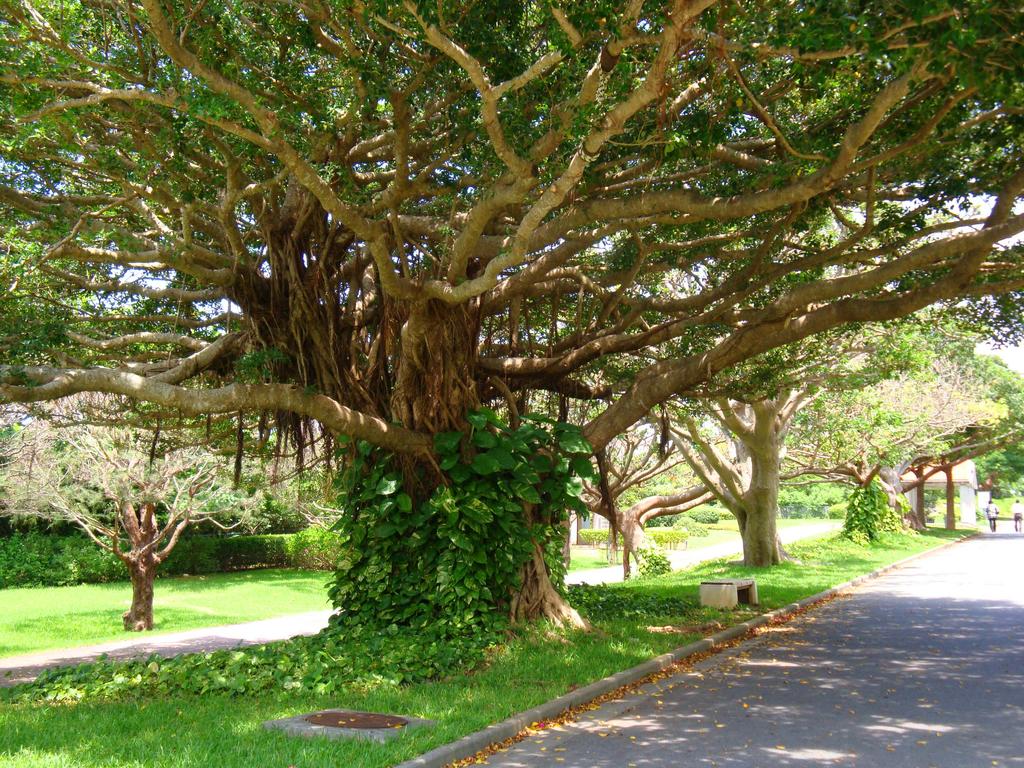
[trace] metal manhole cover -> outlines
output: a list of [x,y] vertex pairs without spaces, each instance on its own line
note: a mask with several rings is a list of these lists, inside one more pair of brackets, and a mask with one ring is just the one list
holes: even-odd
[[363,729],[368,730],[401,728],[409,724],[409,720],[402,717],[375,713],[348,711],[331,710],[312,714],[303,718],[309,723],[315,725],[334,728]]

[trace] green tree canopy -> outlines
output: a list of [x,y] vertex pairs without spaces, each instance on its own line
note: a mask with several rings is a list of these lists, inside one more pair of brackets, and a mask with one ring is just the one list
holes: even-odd
[[[402,452],[429,449],[428,433],[453,426],[474,403],[540,389],[578,397],[616,396],[585,431],[600,446],[661,400],[695,387],[749,356],[845,323],[899,316],[938,300],[1012,294],[1022,282],[1018,249],[1001,246],[1024,227],[1013,206],[1021,191],[1019,9],[1015,3],[780,3],[650,2],[574,4],[482,2],[468,3],[20,2],[2,3],[0,167],[4,238],[5,336],[4,398],[31,401],[90,389],[119,393],[194,412],[246,409],[295,412]],[[994,201],[981,216],[961,213],[975,200]]]

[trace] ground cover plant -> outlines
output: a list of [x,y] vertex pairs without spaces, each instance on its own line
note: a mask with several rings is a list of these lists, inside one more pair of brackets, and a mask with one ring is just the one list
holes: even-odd
[[[71,706],[44,706],[33,702],[14,703],[8,690],[0,707],[0,766],[14,768],[199,768],[214,764],[226,768],[249,768],[253,765],[294,765],[309,768],[341,764],[375,767],[391,765],[572,689],[688,642],[710,621],[727,622],[749,616],[750,612],[723,613],[697,608],[697,588],[702,579],[756,574],[765,611],[964,534],[960,532],[930,531],[923,535],[886,535],[865,547],[840,538],[820,538],[789,547],[800,563],[786,562],[769,570],[749,569],[720,561],[655,579],[575,590],[572,599],[600,632],[567,630],[555,634],[536,625],[488,650],[485,661],[471,670],[454,667],[437,680],[401,685],[393,671],[323,695],[296,685],[288,691],[269,691],[253,696],[165,694],[154,698],[144,686],[121,685],[112,701],[96,698]],[[330,706],[340,706],[421,716],[437,719],[438,727],[412,732],[391,745],[300,740],[264,732],[260,721]],[[421,663],[409,656],[407,664]]]
[[[330,608],[324,587],[328,577],[325,573],[280,569],[162,579],[155,600],[157,609],[155,633],[176,631],[262,619]],[[116,621],[132,597],[122,583],[51,588],[21,588],[0,590],[0,657],[123,639],[125,635]]]

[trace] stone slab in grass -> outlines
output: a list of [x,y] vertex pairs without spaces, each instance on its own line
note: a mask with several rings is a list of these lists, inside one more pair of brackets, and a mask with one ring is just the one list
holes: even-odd
[[333,739],[349,738],[366,739],[382,742],[395,738],[409,729],[435,725],[433,720],[404,716],[335,709],[331,709],[263,722],[264,727],[271,730],[279,730],[288,735],[304,737],[321,737]]

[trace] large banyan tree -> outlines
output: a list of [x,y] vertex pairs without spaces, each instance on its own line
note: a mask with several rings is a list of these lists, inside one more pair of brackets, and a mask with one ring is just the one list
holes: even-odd
[[384,448],[439,484],[433,436],[466,428],[465,414],[487,402],[520,411],[541,397],[601,401],[583,433],[596,451],[670,397],[713,394],[717,374],[738,363],[831,328],[906,315],[930,304],[955,300],[992,315],[1012,308],[1024,277],[1015,237],[1024,227],[1017,205],[1024,187],[1022,21],[1017,2],[620,0],[579,3],[473,0],[1,0],[0,10],[0,206],[3,230],[0,401],[43,401],[89,390],[120,395],[184,413],[283,413]]

